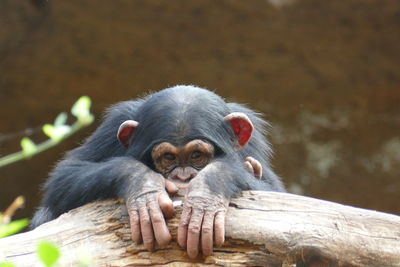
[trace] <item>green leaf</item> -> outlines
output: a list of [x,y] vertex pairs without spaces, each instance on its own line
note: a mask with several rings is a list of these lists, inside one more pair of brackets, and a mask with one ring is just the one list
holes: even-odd
[[57,141],[60,140],[67,134],[71,131],[71,127],[67,125],[61,125],[54,127],[53,125],[49,124],[45,124],[42,129],[45,134],[52,139]]
[[86,125],[90,125],[94,120],[94,116],[91,114],[86,115],[88,116],[83,117],[79,117],[78,120],[81,124]]
[[53,125],[49,124],[45,124],[42,128],[43,132],[49,137],[52,139],[56,138],[55,137],[55,127]]
[[55,127],[56,135],[58,138],[62,138],[71,131],[71,127],[67,125],[62,125]]
[[26,137],[22,138],[20,143],[24,154],[27,156],[29,156],[33,155],[37,151],[37,147],[35,143],[30,139]]
[[0,262],[0,267],[16,267],[16,265],[15,265],[10,262]]
[[63,112],[59,114],[56,118],[54,122],[54,126],[56,127],[66,124],[66,123],[68,116],[66,112]]
[[50,242],[46,241],[42,241],[38,244],[37,249],[37,253],[39,258],[44,265],[46,267],[52,267],[56,263],[60,256],[60,252],[56,245]]
[[77,116],[78,120],[82,119],[86,117],[89,117],[90,115],[91,99],[87,96],[82,96],[75,102],[71,109],[71,112],[76,118]]
[[16,220],[4,225],[0,225],[0,238],[2,238],[16,233],[22,230],[29,225],[29,220],[27,219],[19,219],[21,220]]

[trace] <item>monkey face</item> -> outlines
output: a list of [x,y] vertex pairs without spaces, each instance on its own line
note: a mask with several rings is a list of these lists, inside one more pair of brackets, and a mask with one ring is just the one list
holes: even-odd
[[153,147],[152,153],[152,157],[156,170],[160,172],[166,178],[174,182],[179,188],[183,188],[187,187],[189,181],[196,176],[199,171],[207,165],[214,156],[214,147],[210,143],[197,139],[196,139],[189,142],[182,147],[177,147],[168,142],[163,142]]

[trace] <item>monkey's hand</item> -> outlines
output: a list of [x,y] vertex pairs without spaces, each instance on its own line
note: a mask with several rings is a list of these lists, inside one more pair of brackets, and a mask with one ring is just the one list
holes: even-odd
[[191,186],[185,198],[181,219],[178,228],[178,242],[181,247],[186,247],[188,255],[191,259],[197,257],[200,245],[204,255],[211,255],[213,251],[213,247],[214,241],[216,246],[220,246],[223,244],[225,237],[225,215],[229,201],[222,196],[215,195],[203,186]]
[[163,176],[154,172],[148,172],[142,179],[142,184],[138,185],[139,184],[132,185],[126,201],[127,210],[129,215],[133,241],[139,243],[142,239],[145,248],[151,250],[155,248],[155,240],[159,246],[167,245],[171,239],[171,235],[167,227],[164,217],[172,217],[174,214],[174,209],[171,200],[165,190],[165,180]]
[[246,169],[257,178],[260,179],[262,176],[262,166],[260,162],[254,158],[252,157],[246,157],[245,160],[244,164]]

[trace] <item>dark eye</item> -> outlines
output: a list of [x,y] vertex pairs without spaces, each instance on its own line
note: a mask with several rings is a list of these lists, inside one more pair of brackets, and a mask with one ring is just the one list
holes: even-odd
[[170,153],[166,153],[163,155],[163,159],[164,158],[170,161],[171,161],[175,160],[176,156],[174,154]]
[[203,156],[203,153],[199,151],[195,151],[191,154],[191,158],[194,159],[201,158],[199,157]]

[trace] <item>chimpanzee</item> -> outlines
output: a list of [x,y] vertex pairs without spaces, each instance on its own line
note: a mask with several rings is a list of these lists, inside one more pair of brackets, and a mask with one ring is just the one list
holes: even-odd
[[[163,216],[169,217],[174,214],[174,208],[167,192],[173,193],[184,187],[185,193],[182,215],[178,228],[178,242],[182,247],[186,247],[189,257],[195,258],[200,248],[204,255],[211,255],[214,243],[219,247],[224,241],[224,226],[225,214],[230,198],[245,190],[285,191],[282,184],[269,165],[271,149],[264,135],[267,124],[257,113],[242,105],[235,103],[228,103],[211,91],[193,86],[175,86],[149,95],[141,99],[119,103],[109,108],[102,124],[81,146],[67,153],[65,159],[58,163],[44,187],[44,198],[32,221],[32,228],[57,217],[65,212],[94,200],[112,198],[124,198],[129,215],[133,241],[143,241],[145,248],[153,249],[156,242],[161,247],[169,243],[171,237]],[[260,180],[253,177],[261,176]]]

